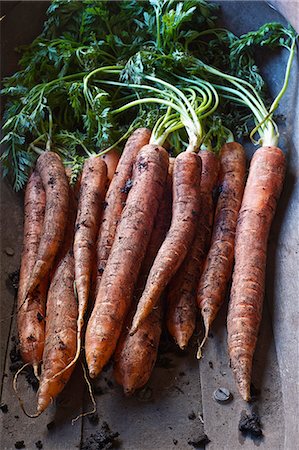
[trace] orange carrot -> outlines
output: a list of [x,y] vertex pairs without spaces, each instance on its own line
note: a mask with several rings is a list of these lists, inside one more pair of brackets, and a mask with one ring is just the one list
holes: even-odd
[[41,281],[44,279],[51,269],[60,246],[63,241],[68,215],[68,202],[69,186],[63,165],[59,156],[53,152],[45,152],[37,159],[36,169],[41,178],[46,195],[46,205],[45,214],[42,232],[35,264],[27,288],[27,296],[32,294]]
[[167,325],[169,333],[173,336],[180,348],[185,349],[195,329],[197,308],[196,305],[196,296],[199,279],[201,275],[205,259],[209,249],[214,214],[213,191],[218,178],[219,164],[219,158],[213,153],[209,151],[201,151],[200,154],[202,161],[202,170],[200,190],[200,213],[197,226],[196,234],[192,244],[191,248],[177,274],[173,277],[168,289],[167,298]]
[[183,152],[176,158],[173,173],[173,206],[171,227],[155,259],[147,280],[144,291],[139,301],[136,313],[134,317],[130,333],[133,335],[155,306],[165,288],[182,263],[190,247],[195,234],[196,227],[199,214],[200,198],[201,159],[195,152]]
[[141,128],[134,131],[128,140],[123,151],[114,176],[109,187],[105,200],[105,209],[103,214],[102,223],[98,233],[96,256],[97,261],[96,266],[96,270],[93,276],[93,296],[95,299],[99,289],[101,278],[107,262],[115,236],[116,231],[131,184],[132,168],[137,155],[141,148],[148,143],[151,135],[151,131],[145,128]]
[[74,360],[76,353],[77,321],[78,315],[78,305],[74,290],[75,270],[75,265],[73,251],[74,227],[76,215],[76,202],[74,192],[70,189],[69,202],[69,214],[64,244],[59,253],[50,285],[47,299],[46,314],[45,345],[43,355],[43,361],[38,396],[37,415],[41,414],[53,400],[63,389],[69,379],[74,368],[74,365],[67,370],[64,369]]
[[104,271],[94,307],[87,327],[85,344],[86,358],[90,375],[93,379],[98,375],[113,353],[122,329],[122,325],[131,302],[134,288],[150,237],[166,179],[168,164],[168,154],[163,148],[157,145],[145,145],[137,156],[133,173],[133,185],[128,195],[125,208],[124,208],[107,264]]
[[107,167],[103,159],[95,156],[90,158],[85,162],[80,183],[80,188],[78,210],[75,227],[74,248],[75,270],[75,281],[78,300],[77,348],[76,356],[73,362],[74,364],[78,358],[81,350],[81,338],[84,321],[84,317],[87,307],[89,295],[92,270],[92,263],[94,259],[94,251],[97,231],[99,227],[100,217],[104,200],[107,177]]
[[36,259],[43,226],[46,201],[46,195],[39,175],[35,170],[31,175],[28,182],[25,193],[24,208],[24,235],[20,274],[18,294],[18,310],[17,317],[21,356],[24,362],[33,365],[36,374],[37,373],[38,365],[41,360],[44,346],[44,328],[45,302],[47,286],[47,279],[34,291],[32,298],[26,298],[27,288]]
[[241,145],[235,142],[231,142],[222,147],[220,155],[220,194],[217,203],[210,249],[207,257],[199,284],[197,296],[197,301],[203,318],[205,329],[205,335],[199,350],[198,357],[201,355],[201,349],[207,339],[210,327],[217,314],[224,300],[233,265],[235,233],[238,215],[241,204],[243,194],[245,178],[246,161],[244,149]]
[[227,321],[228,333],[228,349],[232,367],[240,394],[247,402],[250,398],[250,385],[253,355],[255,350],[261,318],[265,284],[266,257],[269,232],[283,184],[285,174],[286,162],[283,152],[278,147],[262,147],[255,152],[251,162],[249,174],[239,215],[236,233],[235,262]]
[[149,244],[142,265],[134,293],[135,305],[130,311],[124,325],[121,336],[117,345],[114,358],[114,376],[116,380],[123,388],[126,395],[131,395],[137,389],[145,385],[149,378],[153,369],[156,360],[162,327],[162,298],[159,299],[157,306],[146,319],[134,336],[130,336],[128,332],[137,304],[139,298],[145,286],[146,280],[153,262],[170,226],[171,218],[172,192],[172,170],[173,166],[172,161],[175,158],[170,158],[169,172],[164,194],[160,204]]
[[100,157],[105,161],[107,168],[107,190],[111,182],[114,175],[120,158],[120,153],[115,149],[113,149],[106,153]]

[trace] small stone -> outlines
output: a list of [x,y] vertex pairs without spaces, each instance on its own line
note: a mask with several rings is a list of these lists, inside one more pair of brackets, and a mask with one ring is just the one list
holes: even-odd
[[8,408],[7,404],[3,403],[1,403],[0,406],[1,411],[6,414],[8,412]]
[[13,256],[15,252],[14,253],[14,249],[10,247],[6,247],[5,249],[5,253],[9,256]]
[[15,442],[15,448],[17,449],[21,449],[25,448],[25,444],[23,440],[21,441],[19,441]]
[[227,389],[222,387],[215,390],[213,395],[215,400],[220,403],[225,403],[229,402],[232,398],[230,391]]

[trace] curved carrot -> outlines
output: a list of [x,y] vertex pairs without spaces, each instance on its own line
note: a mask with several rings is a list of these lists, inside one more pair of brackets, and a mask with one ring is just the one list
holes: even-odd
[[99,289],[101,278],[107,262],[115,236],[117,228],[127,196],[131,186],[131,180],[133,165],[138,153],[144,145],[148,144],[151,134],[150,130],[145,128],[141,128],[134,131],[128,140],[123,151],[115,173],[109,187],[105,200],[105,207],[103,215],[101,227],[100,227],[97,241],[96,260],[97,258],[96,269],[93,278],[93,297],[95,298]]
[[[47,301],[46,328],[46,335],[42,369],[39,389],[38,394],[38,405],[37,410],[39,414],[44,411],[53,399],[61,392],[68,380],[75,366],[73,366],[64,372],[65,367],[74,359],[76,352],[76,336],[78,308],[73,286],[74,282],[74,256],[70,250],[61,261],[57,267],[50,285]],[[59,372],[61,372],[60,376],[56,378],[55,375]]]
[[40,240],[36,261],[27,288],[27,296],[32,294],[38,285],[49,272],[52,267],[55,257],[63,240],[67,221],[68,211],[69,186],[65,171],[60,157],[55,152],[45,152],[37,159],[36,170],[41,178],[46,195],[46,206],[42,234]]
[[235,262],[227,321],[228,335],[228,349],[232,367],[240,394],[247,402],[250,398],[250,385],[253,356],[255,349],[261,318],[265,284],[266,255],[269,232],[283,184],[286,166],[286,160],[282,151],[276,147],[262,147],[255,152],[251,162],[249,174],[239,215],[236,233]]
[[203,319],[205,328],[205,334],[204,339],[200,347],[201,348],[207,339],[210,327],[217,314],[224,300],[227,287],[231,274],[233,265],[235,233],[238,215],[241,204],[243,193],[245,180],[246,160],[244,148],[239,144],[235,142],[231,142],[222,147],[220,155],[220,192],[216,209],[210,249],[206,260],[201,278],[198,287],[197,300]]
[[169,228],[171,220],[172,189],[172,170],[173,166],[172,161],[175,158],[170,158],[168,178],[163,196],[159,208],[150,240],[134,292],[135,308],[131,308],[122,330],[121,336],[117,345],[114,357],[114,376],[116,380],[123,388],[126,395],[132,395],[136,389],[140,388],[145,385],[149,378],[153,369],[157,356],[162,327],[162,298],[159,299],[157,306],[151,313],[133,336],[130,336],[128,332],[136,307],[139,298],[144,288],[148,274],[151,268],[152,264]]
[[177,271],[191,246],[194,236],[199,215],[200,200],[201,160],[197,153],[189,152],[185,152],[178,155],[174,163],[173,178],[173,201],[172,222],[168,233],[156,257],[148,277],[144,291],[139,301],[136,313],[134,317],[130,333],[133,335],[155,306],[159,298],[172,277]]
[[197,308],[196,305],[196,296],[199,279],[201,275],[205,259],[208,252],[210,243],[214,212],[213,191],[218,178],[219,166],[219,158],[213,153],[209,151],[201,151],[200,155],[202,162],[202,170],[200,190],[200,211],[195,238],[194,239],[191,248],[178,272],[173,278],[168,288],[167,299],[167,310],[166,319],[168,331],[173,337],[181,349],[185,349],[195,329]]
[[39,175],[35,170],[30,177],[26,187],[24,205],[24,234],[20,273],[17,306],[18,304],[17,321],[21,355],[24,362],[33,365],[36,373],[38,365],[42,358],[42,354],[44,346],[44,327],[45,305],[46,292],[48,283],[46,279],[35,291],[32,297],[26,299],[27,288],[36,259],[43,226],[46,201],[46,195]]
[[38,397],[37,412],[36,416],[42,413],[53,400],[63,389],[70,377],[75,366],[73,365],[66,371],[66,367],[74,360],[76,353],[78,306],[74,290],[75,270],[75,266],[73,250],[74,228],[77,204],[75,194],[75,190],[70,190],[69,201],[69,213],[65,239],[63,246],[59,252],[58,259],[50,285],[47,298],[46,315],[45,343],[43,355],[43,360]]
[[93,379],[98,375],[113,353],[115,349],[121,331],[122,325],[131,302],[133,291],[152,231],[154,221],[163,192],[164,185],[166,180],[168,164],[168,154],[163,148],[156,145],[145,145],[137,156],[133,173],[133,185],[128,195],[125,208],[124,208],[111,251],[101,282],[94,307],[87,326],[85,344],[86,358],[90,375]]

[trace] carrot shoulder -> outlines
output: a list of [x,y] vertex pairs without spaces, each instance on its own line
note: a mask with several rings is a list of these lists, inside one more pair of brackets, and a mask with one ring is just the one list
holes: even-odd
[[198,287],[197,300],[203,319],[205,328],[205,338],[203,344],[207,337],[211,325],[216,316],[218,311],[224,300],[226,291],[231,274],[233,264],[235,233],[239,209],[240,209],[244,188],[246,161],[244,149],[241,145],[235,142],[231,142],[222,147],[220,155],[220,173],[219,186],[220,192],[216,209],[210,249],[206,260],[201,278]]
[[130,332],[134,334],[155,306],[162,293],[172,277],[177,271],[184,259],[191,245],[195,232],[199,214],[200,203],[199,199],[200,195],[201,163],[200,157],[195,153],[184,152],[177,156],[174,166],[173,175],[173,199],[172,222],[168,233],[155,259],[147,280],[144,291],[140,299]]
[[36,169],[41,178],[46,195],[46,206],[43,227],[36,260],[27,289],[27,295],[31,295],[35,289],[42,280],[49,272],[52,267],[54,260],[63,241],[68,215],[69,187],[68,182],[62,162],[59,156],[53,152],[45,152],[37,159]]
[[107,168],[107,180],[106,187],[108,190],[109,185],[111,182],[113,178],[120,158],[120,154],[116,149],[112,149],[107,153],[101,156],[101,158],[105,161]]
[[93,379],[98,375],[113,353],[117,343],[125,316],[131,303],[133,291],[152,231],[154,221],[163,192],[164,185],[166,180],[168,164],[168,154],[163,148],[156,145],[145,145],[139,153],[134,166],[133,185],[128,195],[108,261],[103,275],[93,311],[87,325],[85,344],[86,358],[90,375]]
[[141,128],[134,131],[128,140],[123,151],[115,173],[109,186],[105,200],[105,206],[102,221],[97,240],[96,259],[96,270],[93,276],[93,297],[95,298],[100,285],[102,275],[108,259],[115,236],[117,228],[127,196],[131,186],[131,181],[133,166],[138,153],[144,145],[148,144],[151,134],[150,130],[145,128]]
[[196,297],[197,289],[206,256],[208,252],[211,236],[214,212],[213,191],[218,178],[219,166],[219,158],[213,153],[209,151],[201,151],[200,154],[202,162],[202,170],[200,190],[200,212],[195,236],[191,248],[178,272],[173,278],[168,288],[167,299],[167,311],[166,318],[168,330],[178,344],[180,348],[184,349],[187,345],[195,329],[197,308],[196,303]]
[[286,165],[285,155],[278,147],[262,147],[255,152],[251,162],[249,174],[239,215],[236,233],[235,262],[227,321],[228,335],[228,348],[231,364],[240,393],[244,400],[248,401],[250,397],[250,385],[253,356],[255,349],[261,318],[265,284],[266,255],[269,232],[283,184]]
[[35,170],[31,175],[28,182],[25,193],[24,208],[24,234],[19,283],[18,296],[18,311],[17,315],[18,331],[21,355],[24,362],[34,365],[36,367],[41,360],[44,346],[44,329],[45,301],[47,285],[46,279],[34,292],[31,298],[26,298],[27,288],[36,259],[42,231],[45,211],[46,197],[40,176]]

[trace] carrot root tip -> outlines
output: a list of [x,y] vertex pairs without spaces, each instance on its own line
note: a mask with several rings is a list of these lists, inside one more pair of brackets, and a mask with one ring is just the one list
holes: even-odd
[[91,401],[92,401],[93,407],[91,411],[86,412],[79,414],[76,418],[72,419],[72,424],[73,426],[75,422],[81,418],[95,413],[97,409],[97,407],[92,388],[91,384],[88,378],[84,364],[81,361],[81,364],[83,372],[84,379],[87,385]]
[[200,360],[201,359],[203,355],[202,354],[202,349],[204,345],[207,340],[209,332],[209,327],[206,327],[205,334],[203,339],[201,343],[198,348],[197,352],[197,356],[196,354],[198,360]]
[[20,407],[25,415],[30,418],[35,418],[39,416],[42,412],[37,409],[37,413],[33,414],[29,414],[26,410],[24,404],[24,403],[18,392],[17,385],[17,381],[20,374],[26,367],[30,365],[30,363],[26,363],[18,370],[14,376],[13,381],[13,389],[18,399]]

